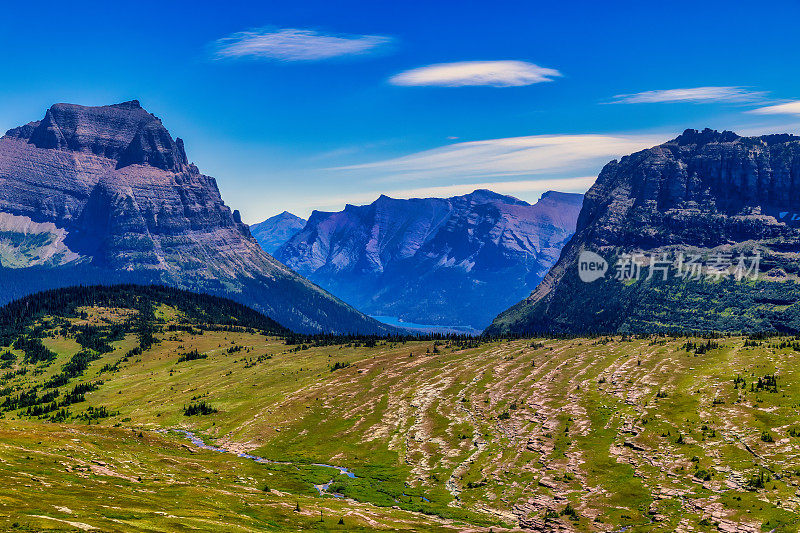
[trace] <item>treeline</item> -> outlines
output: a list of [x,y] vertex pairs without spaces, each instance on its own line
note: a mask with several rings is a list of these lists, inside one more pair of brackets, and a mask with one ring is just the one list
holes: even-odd
[[379,342],[390,343],[403,343],[413,341],[443,341],[461,346],[472,345],[477,346],[488,341],[489,337],[474,336],[463,334],[401,334],[379,335],[339,334],[310,334],[288,333],[284,335],[285,344],[291,346],[304,345],[310,348],[340,345],[350,345],[356,347],[375,347]]
[[98,353],[86,350],[81,350],[70,358],[71,359],[62,366],[62,371],[51,378],[44,384],[44,388],[56,388],[67,384],[70,379],[76,378],[82,376],[87,369],[90,363],[100,358]]
[[[663,339],[672,338],[689,338],[716,339],[728,337],[739,336],[740,333],[709,330],[700,330],[688,329],[669,329],[634,332],[622,332],[605,329],[599,329],[581,332],[555,332],[547,330],[527,330],[522,332],[508,333],[500,335],[482,333],[478,338],[493,341],[536,339],[564,340],[581,339],[593,340],[604,339],[611,340],[616,337],[620,337],[622,341],[641,340],[659,338]],[[768,335],[779,334],[773,330]]]
[[[733,332],[721,333],[713,330],[667,327],[657,330],[649,326],[647,331],[622,333],[605,329],[566,333],[532,329],[512,334],[488,335],[400,333],[385,335],[333,334],[303,334],[290,332],[271,319],[247,306],[225,298],[158,285],[109,285],[77,286],[50,290],[23,297],[0,308],[0,344],[12,345],[24,350],[30,362],[46,361],[53,358],[53,354],[37,339],[39,330],[58,324],[40,324],[33,333],[24,334],[25,328],[47,316],[80,318],[78,308],[96,306],[133,309],[138,311],[138,317],[131,318],[140,337],[140,344],[145,351],[155,343],[155,334],[160,330],[153,310],[161,303],[177,308],[186,318],[189,324],[168,324],[166,331],[185,331],[196,334],[214,330],[259,332],[283,337],[287,345],[315,347],[348,344],[355,346],[374,347],[380,342],[397,343],[412,341],[444,341],[463,347],[475,346],[494,341],[536,338],[560,339],[583,338],[596,338],[623,335],[623,340],[658,337],[684,338],[689,337],[708,339],[737,334]],[[119,324],[101,331],[92,326],[82,326],[76,337],[82,346],[102,353],[109,348],[108,344],[130,329],[130,324]],[[778,335],[793,333],[789,327],[769,328],[751,333],[750,339],[756,341]],[[60,327],[75,329],[67,324]],[[15,343],[25,343],[24,348]]]
[[25,361],[32,364],[36,364],[40,362],[52,362],[57,356],[55,353],[44,346],[41,339],[22,335],[20,335],[14,342],[14,347],[25,352]]
[[65,409],[71,405],[85,401],[85,393],[96,390],[103,382],[79,383],[71,390],[62,396],[59,390],[50,390],[39,394],[36,388],[21,392],[15,395],[5,397],[0,406],[1,411],[10,411],[24,408],[23,415],[33,417],[39,417],[60,409]]
[[[594,332],[586,334],[569,334],[563,333],[531,332],[503,335],[488,335],[484,334],[476,336],[463,334],[415,334],[373,335],[341,334],[307,334],[289,333],[283,336],[287,346],[295,346],[295,351],[309,348],[342,345],[356,347],[376,347],[378,343],[395,344],[417,341],[442,342],[462,348],[471,348],[494,342],[537,339],[560,340],[585,339],[605,343],[617,338],[623,342],[631,342],[635,340],[698,339],[711,342],[690,341],[690,348],[693,350],[701,345],[700,352],[717,347],[713,339],[731,338],[736,334],[711,331],[668,331],[626,334],[603,332]],[[769,335],[781,335],[775,331],[771,331]]]
[[246,306],[225,298],[192,292],[160,285],[141,285],[126,284],[108,286],[102,285],[69,287],[49,290],[27,296],[11,302],[0,308],[0,342],[7,339],[6,345],[23,331],[24,327],[45,316],[78,317],[77,308],[96,306],[134,309],[150,318],[154,317],[153,312],[154,304],[165,304],[177,308],[190,322],[249,328],[275,334],[285,334],[287,330],[268,317]]
[[93,350],[99,353],[108,353],[113,351],[113,347],[108,343],[123,339],[126,332],[131,327],[125,324],[115,324],[110,326],[102,327],[86,325],[78,326],[75,336],[75,340],[84,348]]

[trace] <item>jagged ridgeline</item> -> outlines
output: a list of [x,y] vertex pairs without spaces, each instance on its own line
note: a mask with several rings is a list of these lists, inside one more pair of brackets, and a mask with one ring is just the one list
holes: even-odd
[[[582,200],[582,195],[548,191],[533,205],[513,197],[479,189],[469,194],[447,198],[394,199],[384,195],[371,204],[360,206],[349,205],[339,213],[314,211],[306,225],[275,251],[275,257],[297,272],[370,315],[396,317],[404,321],[447,326],[468,326],[475,329],[484,329],[497,313],[528,295],[556,261],[561,249],[573,232]],[[277,231],[282,227],[280,218],[273,226]],[[265,246],[270,243],[267,235],[261,239]],[[271,223],[265,222],[261,228],[266,229]]]
[[[576,231],[552,269],[531,296],[499,315],[487,332],[493,334],[524,333],[564,333],[568,334],[714,330],[728,332],[778,331],[795,334],[800,328],[800,137],[785,134],[746,138],[729,131],[707,131],[688,130],[673,140],[608,163],[585,196]],[[600,267],[605,262],[606,272],[583,280],[580,274],[581,263],[590,269],[592,256]]]
[[92,107],[61,103],[51,106],[42,120],[9,130],[0,142],[0,304],[37,291],[79,284],[161,284],[230,298],[257,309],[292,330],[308,333],[390,333],[391,328],[367,317],[284,266],[260,248],[239,215],[224,203],[214,178],[204,175],[188,159],[181,138],[173,138],[159,118],[143,109],[137,100],[108,106]]

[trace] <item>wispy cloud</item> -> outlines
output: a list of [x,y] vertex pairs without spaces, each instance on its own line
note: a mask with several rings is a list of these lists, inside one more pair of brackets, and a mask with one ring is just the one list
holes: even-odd
[[752,91],[744,87],[732,86],[710,86],[706,87],[684,88],[664,90],[654,90],[637,93],[616,95],[612,103],[697,103],[736,102],[741,103],[757,101],[764,98],[766,92]]
[[213,42],[213,58],[218,59],[270,59],[282,61],[317,61],[342,56],[363,54],[368,53],[392,41],[391,37],[372,35],[338,35],[319,33],[313,30],[288,28],[284,29],[265,28],[239,32]]
[[390,78],[389,82],[395,85],[404,86],[441,86],[445,87],[478,86],[507,87],[531,85],[537,83],[552,81],[556,77],[561,76],[560,72],[556,70],[521,61],[510,61],[474,61],[434,64],[402,72]]
[[388,160],[336,168],[332,170],[367,174],[374,182],[390,182],[424,180],[464,180],[489,177],[504,177],[539,174],[543,173],[558,174],[586,172],[595,172],[610,159],[649,147],[664,141],[667,137],[659,135],[611,135],[585,134],[581,135],[543,135],[497,139],[457,143]]
[[763,107],[751,110],[749,113],[765,115],[795,115],[800,116],[800,100],[796,101],[791,101],[780,104]]

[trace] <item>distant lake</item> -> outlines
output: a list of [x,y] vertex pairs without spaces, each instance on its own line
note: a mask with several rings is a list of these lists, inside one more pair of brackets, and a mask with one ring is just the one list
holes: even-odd
[[411,322],[407,322],[402,320],[397,317],[385,316],[370,316],[378,321],[388,325],[409,330],[420,333],[464,334],[469,335],[479,335],[482,331],[468,326],[455,326],[441,325],[419,324]]

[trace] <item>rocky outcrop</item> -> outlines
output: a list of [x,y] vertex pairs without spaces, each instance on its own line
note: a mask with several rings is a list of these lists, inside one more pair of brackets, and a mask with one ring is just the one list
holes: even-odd
[[253,236],[265,251],[269,253],[273,253],[282,245],[301,230],[302,230],[307,221],[287,211],[285,211],[262,222],[250,226],[250,230]]
[[[586,195],[575,234],[565,248],[557,264],[529,297],[497,317],[489,333],[529,332],[566,332],[573,333],[667,329],[689,329],[688,313],[690,306],[695,318],[694,329],[744,330],[749,319],[753,328],[796,330],[800,322],[793,289],[762,284],[774,281],[784,281],[797,277],[796,255],[800,250],[800,137],[786,134],[743,138],[730,131],[688,130],[669,142],[608,163]],[[671,279],[658,287],[652,279],[631,284],[611,282],[615,258],[642,251],[649,258],[665,253],[672,259],[687,251],[707,259],[713,255],[754,253],[758,249],[761,254],[762,283],[717,284]],[[587,284],[578,281],[578,255],[585,250],[596,252],[609,261],[612,270],[601,280]],[[756,317],[748,307],[762,305],[752,299],[759,291],[763,294],[777,292],[785,294],[779,306],[767,307]],[[731,309],[717,309],[723,299],[738,311],[731,314]],[[673,290],[672,300],[664,296]]]
[[561,248],[572,232],[581,203],[581,195],[548,191],[536,205],[484,190],[478,190],[470,194],[456,197],[400,200],[382,196],[370,205],[360,206],[349,205],[342,211],[333,213],[315,211],[304,228],[276,251],[276,257],[287,265],[368,314],[396,317],[409,322],[455,326],[485,327],[496,313],[530,292],[556,260]]
[[[46,232],[50,248],[34,253],[16,253],[6,245],[1,256],[4,280],[0,300],[6,300],[26,293],[67,284],[128,281],[164,283],[187,289],[225,295],[261,310],[290,329],[312,332],[382,332],[386,328],[341,302],[282,265],[260,248],[239,216],[224,204],[214,179],[202,174],[188,161],[181,139],[174,140],[158,118],[144,110],[136,100],[98,108],[59,103],[49,108],[43,120],[10,130],[0,141],[0,212],[16,218],[1,218],[10,225],[28,221],[24,234],[29,242],[31,231]],[[4,243],[23,242],[11,235]]]
[[118,168],[134,164],[146,164],[165,170],[179,171],[184,169],[188,163],[181,139],[174,140],[158,118],[143,109],[137,100],[119,104],[99,107],[87,107],[70,104],[56,104],[48,110],[43,120],[10,130],[6,136],[25,140],[38,148],[87,153],[118,161]]
[[[588,192],[578,223],[578,232],[591,231],[593,245],[622,245],[649,248],[671,244],[686,244],[711,247],[730,242],[790,235],[794,232],[781,221],[780,212],[800,212],[800,138],[788,135],[775,135],[747,138],[738,136],[732,132],[688,130],[675,139],[664,144],[609,163],[601,172],[596,183]],[[699,218],[711,224],[711,228],[699,222]]]

